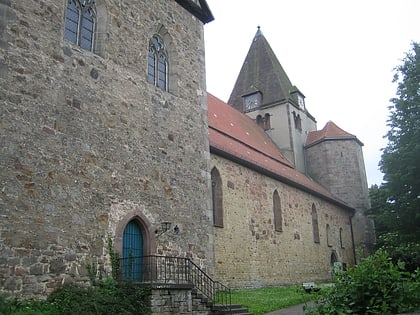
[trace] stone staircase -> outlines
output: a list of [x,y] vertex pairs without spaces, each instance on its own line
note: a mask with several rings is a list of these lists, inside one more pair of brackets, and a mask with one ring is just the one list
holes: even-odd
[[[194,288],[191,293],[193,298],[193,304],[197,305],[198,304],[202,304],[202,310],[206,309],[210,310],[209,314],[216,315],[234,314],[237,315],[254,315],[251,313],[249,313],[247,309],[238,304],[233,304],[229,307],[225,305],[214,305],[210,302],[208,298],[201,294],[197,292]],[[194,308],[197,309],[197,306]]]
[[235,314],[238,315],[252,315],[252,313],[250,313],[249,314],[248,309],[242,307],[242,305],[236,304],[232,304],[230,308],[231,309],[226,309],[226,307],[216,305],[212,307],[212,314],[215,315]]

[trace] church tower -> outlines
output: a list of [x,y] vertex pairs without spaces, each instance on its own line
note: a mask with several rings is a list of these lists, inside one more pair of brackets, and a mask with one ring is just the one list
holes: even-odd
[[232,106],[255,120],[257,124],[261,126],[277,145],[286,158],[301,172],[305,173],[305,165],[303,149],[308,132],[316,131],[316,120],[310,115],[305,106],[305,97],[297,87],[292,84],[259,27],[255,35],[228,102]]
[[336,196],[345,202],[356,210],[352,220],[355,247],[364,249],[366,253],[370,253],[373,248],[375,238],[373,222],[365,215],[365,211],[370,208],[370,203],[364,162],[362,150],[363,143],[355,136],[343,130],[333,123],[330,120],[321,131],[309,132],[305,148],[308,174],[319,183],[325,187]]
[[330,122],[322,130],[317,131],[316,120],[308,111],[305,105],[305,98],[302,92],[292,84],[259,27],[258,28],[235,84],[228,103],[240,111],[245,113],[255,121],[272,139],[286,158],[292,163],[297,170],[311,177],[327,189],[335,196],[356,210],[354,217],[352,218],[355,246],[365,248],[368,254],[375,241],[373,222],[366,217],[365,212],[370,206],[367,182],[362,149],[363,144],[354,136],[337,127],[334,123]]

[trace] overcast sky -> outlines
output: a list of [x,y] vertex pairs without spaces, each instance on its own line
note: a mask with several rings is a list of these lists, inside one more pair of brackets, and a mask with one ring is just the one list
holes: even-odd
[[330,119],[344,130],[357,136],[364,144],[363,150],[369,185],[382,183],[382,175],[378,169],[382,148],[386,146],[387,140],[383,138],[389,128],[387,126],[389,99],[395,96],[396,86],[392,81],[395,67],[400,64],[406,52],[410,51],[412,41],[420,42],[420,1],[416,0],[286,0],[206,0],[216,20],[205,26],[207,91],[227,102],[243,62],[259,25],[265,37],[268,41],[291,81],[306,97],[306,108],[316,118],[318,129],[322,129]]

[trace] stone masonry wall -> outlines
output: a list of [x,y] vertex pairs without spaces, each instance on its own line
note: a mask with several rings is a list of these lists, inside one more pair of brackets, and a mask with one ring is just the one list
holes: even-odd
[[306,149],[308,173],[316,180],[329,190],[336,196],[357,210],[353,219],[353,226],[355,245],[359,248],[365,248],[368,254],[372,250],[375,242],[375,236],[373,222],[366,216],[365,211],[370,208],[370,204],[367,180],[361,144],[354,140],[336,140],[332,141],[324,141]]
[[151,299],[152,301],[151,306],[151,310],[153,314],[165,315],[176,314],[183,314],[206,315],[212,314],[210,307],[199,298],[197,298],[191,293],[191,289],[161,289],[159,290],[153,290]]
[[[63,40],[64,17],[67,0],[28,0],[22,1],[0,0],[0,293],[27,296],[47,294],[65,282],[87,281],[87,266],[94,264],[101,273],[110,273],[106,245],[107,236],[116,237],[117,224],[131,215],[142,218],[151,231],[162,221],[169,221],[179,226],[179,233],[168,232],[160,237],[149,236],[149,253],[190,257],[211,274],[213,269],[213,244],[210,203],[209,158],[207,134],[207,109],[205,92],[203,27],[201,23],[174,1],[96,0],[98,16],[97,53],[88,52]],[[165,28],[170,63],[169,92],[165,92],[146,82],[148,45],[151,35]]]
[[[215,258],[216,278],[233,287],[254,287],[274,285],[293,284],[310,281],[325,281],[331,279],[330,259],[333,252],[339,261],[353,265],[354,259],[349,212],[310,194],[273,179],[213,154],[211,165],[217,167],[222,178],[223,188],[224,228],[215,227]],[[276,188],[280,196],[282,213],[282,232],[274,231],[273,195]],[[314,243],[311,212],[313,203],[317,208],[320,243]],[[330,225],[329,245],[327,244],[326,231],[326,224]],[[342,231],[342,244],[340,244],[340,227]]]

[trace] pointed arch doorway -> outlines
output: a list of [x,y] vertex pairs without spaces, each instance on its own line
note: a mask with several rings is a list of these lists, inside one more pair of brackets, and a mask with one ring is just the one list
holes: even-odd
[[115,240],[114,244],[115,248],[120,254],[120,268],[118,272],[118,277],[122,279],[138,282],[145,281],[148,277],[147,273],[150,272],[150,267],[146,257],[155,255],[156,251],[156,246],[155,229],[145,215],[140,211],[136,210],[126,214],[117,224],[115,235]]
[[123,233],[122,250],[122,266],[123,276],[125,280],[140,281],[142,280],[143,259],[144,253],[144,239],[143,234],[139,225],[135,220],[131,220],[126,226]]

